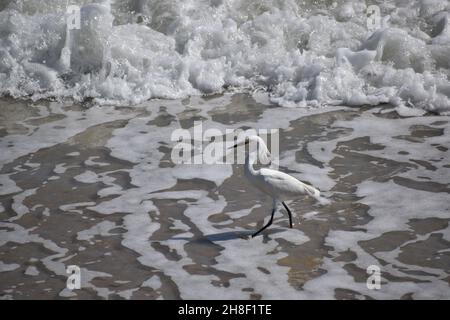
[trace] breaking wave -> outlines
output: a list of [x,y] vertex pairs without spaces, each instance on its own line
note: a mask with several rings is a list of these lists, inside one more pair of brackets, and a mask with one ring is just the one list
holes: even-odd
[[[330,105],[347,105],[354,106],[390,103],[404,110],[426,110],[441,114],[450,112],[450,4],[447,0],[393,1],[311,1],[187,0],[71,1],[80,8],[80,29],[67,28],[67,0],[44,1],[13,0],[0,3],[0,95],[37,100],[42,98],[71,99],[78,101],[93,100],[99,104],[131,105],[153,98],[173,99],[229,91],[268,91],[272,102],[291,107]],[[374,4],[381,11],[377,28],[368,28],[368,8]]]

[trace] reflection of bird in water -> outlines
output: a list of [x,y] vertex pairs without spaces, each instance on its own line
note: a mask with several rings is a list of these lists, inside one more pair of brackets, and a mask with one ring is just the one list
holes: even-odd
[[248,137],[244,140],[235,144],[234,148],[245,145],[256,143],[256,150],[250,150],[245,160],[245,174],[249,181],[260,190],[273,198],[273,207],[270,219],[268,223],[258,231],[252,235],[253,238],[272,224],[274,215],[277,207],[278,202],[281,202],[288,213],[290,225],[292,229],[292,213],[284,201],[295,199],[303,195],[308,195],[323,203],[325,199],[320,198],[320,192],[315,188],[302,182],[287,174],[279,171],[267,168],[262,168],[256,171],[253,166],[259,156],[263,159],[267,159],[270,155],[264,140],[258,136],[254,135]]

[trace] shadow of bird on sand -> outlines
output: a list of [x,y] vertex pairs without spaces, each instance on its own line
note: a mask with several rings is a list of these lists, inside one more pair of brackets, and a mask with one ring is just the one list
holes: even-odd
[[[187,237],[173,237],[169,240],[182,240],[198,242],[217,242],[234,240],[239,239],[250,239],[254,231],[246,230],[241,231],[234,231],[224,232],[199,236],[195,236],[191,238]],[[264,234],[267,236],[285,231],[285,229],[278,228],[274,228],[268,231]]]

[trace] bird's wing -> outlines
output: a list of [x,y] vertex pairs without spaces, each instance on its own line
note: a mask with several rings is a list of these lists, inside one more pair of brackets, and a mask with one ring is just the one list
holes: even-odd
[[265,183],[273,190],[275,194],[286,195],[309,195],[316,198],[320,196],[320,191],[309,185],[308,185],[289,175],[285,173],[278,171],[266,168],[262,168],[260,171],[261,176],[262,176]]

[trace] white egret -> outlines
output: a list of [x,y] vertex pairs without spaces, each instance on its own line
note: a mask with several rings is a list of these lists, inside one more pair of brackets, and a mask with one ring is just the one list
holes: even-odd
[[284,201],[291,200],[303,195],[308,195],[323,203],[323,199],[321,199],[319,190],[285,173],[275,170],[267,168],[263,168],[256,170],[253,166],[257,159],[259,153],[260,159],[268,160],[270,154],[264,140],[258,136],[255,135],[247,137],[233,146],[234,148],[246,145],[256,143],[256,150],[250,150],[245,159],[245,174],[248,180],[261,191],[272,197],[273,201],[273,207],[270,219],[268,223],[258,231],[252,235],[253,238],[272,224],[277,205],[280,201],[287,211],[289,218],[290,227],[292,228],[292,213]]

